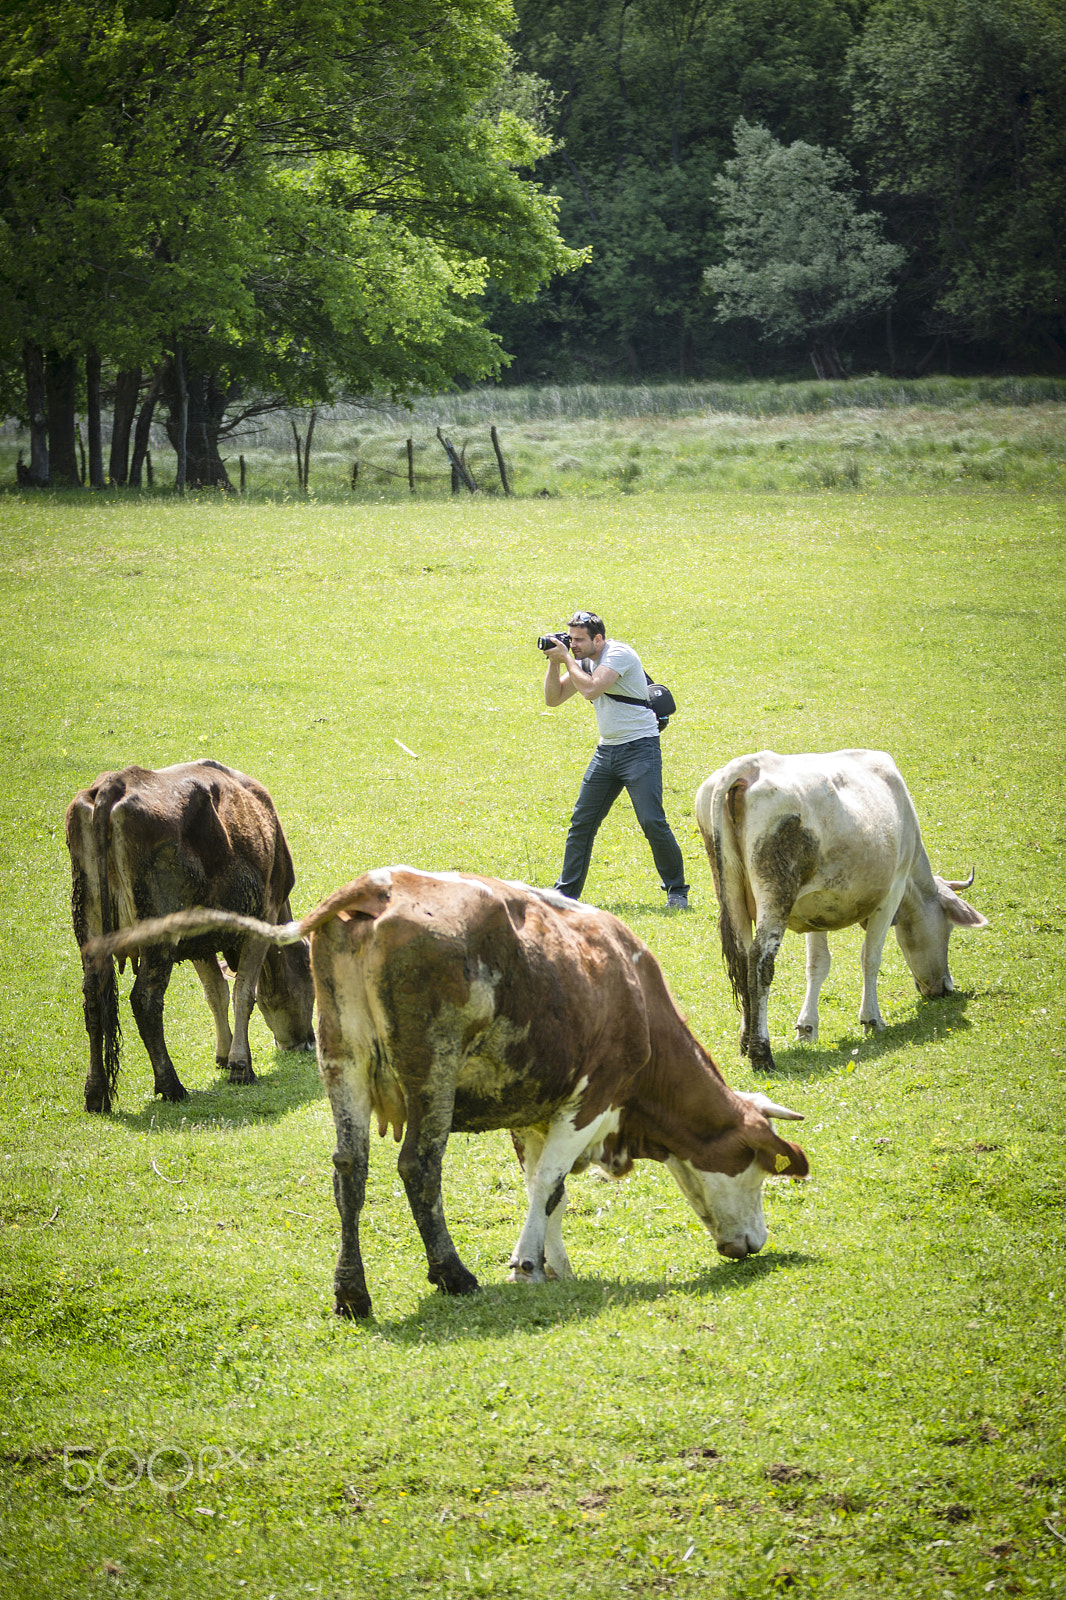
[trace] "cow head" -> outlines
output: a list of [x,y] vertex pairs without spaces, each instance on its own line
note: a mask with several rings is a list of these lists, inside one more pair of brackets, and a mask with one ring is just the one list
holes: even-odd
[[896,937],[919,992],[924,998],[938,998],[954,991],[948,965],[948,947],[951,930],[955,927],[979,929],[988,926],[987,919],[961,898],[957,891],[969,887],[975,877],[973,871],[966,881],[952,882],[932,874],[932,888],[920,889],[912,882],[901,904],[896,923]]
[[270,948],[264,960],[257,984],[256,1002],[274,1037],[278,1047],[286,1050],[313,1049],[315,1045],[313,1026],[314,989],[311,974],[308,940],[301,940],[293,945]]
[[770,1126],[771,1117],[802,1121],[802,1114],[776,1105],[761,1093],[736,1093],[736,1099],[745,1103],[742,1123],[721,1136],[719,1157],[725,1170],[705,1170],[674,1155],[666,1161],[685,1197],[713,1237],[719,1254],[739,1261],[761,1250],[768,1236],[762,1201],[762,1184],[769,1173],[802,1178],[810,1172],[806,1155],[798,1145],[780,1138]]

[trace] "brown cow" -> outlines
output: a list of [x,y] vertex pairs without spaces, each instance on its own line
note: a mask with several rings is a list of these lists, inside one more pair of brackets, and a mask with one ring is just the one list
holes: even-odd
[[[214,906],[271,920],[291,916],[289,896],[295,881],[290,851],[268,791],[256,780],[208,759],[152,771],[135,766],[102,774],[68,806],[65,823],[73,877],[72,910],[75,935],[82,947],[90,935],[105,935],[145,918],[193,906]],[[248,1035],[251,1006],[257,1002],[281,1049],[313,1048],[313,989],[306,943],[281,951],[243,933],[213,933],[152,949],[139,965],[130,1000],[140,1035],[153,1065],[155,1092],[171,1102],[188,1098],[166,1048],[163,1030],[164,997],[175,962],[192,960],[216,1023],[216,1059],[234,1084],[254,1082]],[[108,1111],[114,1098],[119,1061],[118,991],[112,963],[89,962],[83,958],[84,1016],[90,1044],[90,1065],[85,1087],[86,1111]],[[232,1032],[229,1023],[229,989],[215,955],[221,950],[235,975]]]
[[760,1193],[766,1173],[808,1174],[804,1151],[775,1134],[770,1117],[798,1119],[800,1114],[730,1089],[681,1016],[652,952],[618,919],[553,892],[482,877],[393,867],[370,872],[340,890],[298,923],[271,928],[247,919],[193,912],[128,930],[100,947],[123,952],[210,926],[245,928],[280,944],[311,934],[311,959],[319,1016],[318,1060],[338,1131],[333,1184],[341,1222],[341,1247],[335,1278],[337,1312],[367,1317],[371,1310],[359,1245],[359,1221],[365,1195],[371,1117],[403,1141],[398,1166],[427,1253],[430,1281],[455,1295],[475,1290],[477,1281],[460,1260],[446,1226],[441,1199],[441,1167],[449,1132],[515,1129],[530,1206],[511,1263],[514,1276],[532,1282],[569,1274],[561,1231],[567,1174],[592,1162],[620,1177],[641,1157],[665,1162],[723,1255],[741,1259],[763,1247],[767,1234]]

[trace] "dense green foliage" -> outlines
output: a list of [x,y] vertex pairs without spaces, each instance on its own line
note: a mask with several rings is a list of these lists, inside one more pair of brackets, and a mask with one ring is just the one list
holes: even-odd
[[780,333],[768,348],[753,329],[717,326],[712,297],[700,294],[703,269],[724,261],[723,212],[715,200],[715,179],[733,152],[733,129],[741,117],[787,146],[799,141],[841,154],[860,176],[862,207],[883,209],[891,242],[906,253],[887,330],[882,317],[866,317],[851,334],[845,353],[856,369],[912,370],[938,339],[937,366],[1047,363],[1055,371],[1066,361],[1066,208],[1061,181],[1066,133],[1066,34],[1058,0],[624,0],[519,0],[519,59],[548,80],[556,97],[552,127],[562,145],[539,165],[562,198],[562,227],[569,242],[593,245],[593,259],[580,274],[544,290],[534,305],[495,315],[522,377],[716,373],[794,369],[808,351]]
[[714,182],[726,224],[724,243],[728,258],[723,266],[705,270],[705,283],[719,298],[716,316],[722,321],[749,317],[763,339],[808,340],[816,372],[823,378],[844,377],[836,342],[846,329],[890,298],[892,273],[903,263],[904,251],[882,240],[876,217],[858,213],[852,193],[853,173],[843,157],[798,141],[783,147],[764,127],[752,127],[741,118],[735,132],[737,153]]
[[[632,498],[303,503],[41,495],[5,496],[0,532],[2,762],[0,770],[0,1368],[0,1596],[7,1600],[77,1596],[358,1600],[676,1596],[681,1600],[935,1599],[1066,1595],[1066,1414],[1061,1376],[1066,1187],[1064,1082],[1063,496],[1042,491],[942,493],[669,493]],[[431,1292],[389,1141],[374,1141],[365,1245],[378,1321],[344,1326],[329,1311],[338,1224],[331,1189],[332,1122],[312,1063],[253,1033],[258,1085],[232,1090],[214,1070],[210,1020],[192,973],[175,975],[167,1016],[172,1050],[194,1098],[176,1108],[158,1104],[128,1010],[119,1110],[105,1120],[80,1110],[87,1059],[61,814],[76,789],[104,768],[214,754],[267,781],[293,844],[299,913],[359,870],[396,859],[550,882],[593,733],[587,706],[545,711],[535,637],[577,605],[596,605],[675,690],[680,708],[666,735],[667,807],[691,868],[693,912],[670,918],[624,802],[607,819],[587,892],[637,928],[729,1080],[797,1107],[812,1180],[768,1185],[769,1247],[745,1265],[720,1261],[666,1173],[649,1163],[620,1185],[575,1179],[566,1232],[576,1280],[531,1291],[503,1282],[524,1205],[517,1165],[502,1135],[453,1140],[445,1162],[445,1206],[459,1247],[485,1287],[458,1303]],[[891,940],[879,989],[887,1032],[868,1041],[857,1026],[859,930],[835,938],[818,1047],[790,1041],[803,987],[802,944],[785,940],[769,1007],[780,1077],[757,1085],[737,1051],[737,1018],[718,951],[713,892],[691,817],[694,788],[715,765],[744,750],[833,748],[858,743],[889,748],[909,781],[935,868],[960,877],[976,862],[972,897],[991,927],[952,941],[953,997],[923,1004]],[[475,628],[484,659],[475,685],[460,656]]]
[[2,0],[5,47],[0,77],[0,351],[17,364],[28,345],[56,360],[92,351],[121,370],[160,368],[173,414],[190,378],[208,374],[225,399],[280,393],[294,400],[321,398],[334,390],[408,392],[496,371],[500,346],[485,326],[477,297],[490,281],[504,294],[522,296],[574,260],[555,233],[554,202],[521,175],[548,144],[514,108],[523,104],[501,36],[511,17],[504,0],[325,0],[273,3],[134,0],[88,8],[56,0],[26,8]]
[[890,208],[896,233],[907,240],[912,263],[910,293],[932,300],[936,326],[948,335],[1037,345],[1061,333],[1066,290],[1066,232],[1061,174],[1066,168],[1066,14],[1056,0],[942,0],[934,5],[898,0],[875,10],[849,64],[856,139],[866,158],[876,194]]

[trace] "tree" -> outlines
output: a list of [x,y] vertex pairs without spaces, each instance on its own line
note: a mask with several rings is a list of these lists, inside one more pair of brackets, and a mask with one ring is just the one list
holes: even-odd
[[257,384],[295,402],[326,398],[337,386],[394,393],[496,371],[502,354],[477,301],[490,279],[508,294],[529,294],[551,274],[581,260],[557,235],[554,201],[523,175],[549,144],[499,97],[510,63],[500,32],[511,19],[506,0],[198,0],[106,0],[88,9],[72,0],[41,0],[28,14],[16,0],[0,0],[8,44],[0,71],[0,340],[7,351],[34,345],[55,373],[57,448],[73,438],[73,382],[57,383],[90,349],[125,373],[152,371],[189,453],[189,483],[225,481],[209,426],[215,397]]
[[493,319],[529,374],[582,366],[603,374],[620,367],[633,376],[651,371],[686,376],[714,361],[735,359],[738,335],[710,327],[698,299],[704,264],[720,243],[710,185],[732,148],[732,129],[738,115],[767,124],[780,136],[838,144],[845,133],[847,102],[838,86],[860,9],[850,0],[516,0],[520,27],[515,42],[521,65],[549,81],[553,94],[549,123],[558,146],[536,169],[561,197],[561,228],[569,242],[592,245],[592,259],[578,273],[555,281],[528,306],[494,310]]
[[866,154],[876,191],[884,197],[897,237],[906,243],[910,259],[909,282],[931,331],[972,340],[997,339],[1016,352],[1044,347],[1060,365],[1066,360],[1066,16],[1056,0],[896,0],[873,9],[864,35],[849,55],[849,80],[854,100],[854,129]]
[[819,378],[844,377],[836,341],[857,319],[886,302],[892,293],[891,277],[904,261],[904,251],[882,238],[880,217],[857,211],[852,168],[839,153],[797,141],[786,148],[765,127],[749,125],[742,117],[734,129],[737,154],[714,181],[725,223],[724,243],[730,259],[705,271],[705,284],[720,297],[715,316],[721,321],[742,317],[757,320],[763,339],[806,340]]

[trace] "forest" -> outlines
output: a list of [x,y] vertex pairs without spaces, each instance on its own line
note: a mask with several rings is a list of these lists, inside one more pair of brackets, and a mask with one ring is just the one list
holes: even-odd
[[[536,172],[561,201],[560,225],[568,244],[592,247],[589,261],[521,306],[500,306],[493,315],[520,377],[811,374],[812,334],[839,345],[850,371],[1066,370],[1066,198],[1059,175],[1066,165],[1066,10],[1055,0],[530,0],[518,0],[518,61],[550,84],[547,121],[555,146]],[[726,296],[720,268],[731,260],[749,280],[748,297]],[[889,261],[877,282],[866,282],[875,242]],[[753,128],[775,149],[776,169],[751,148]],[[853,219],[868,219],[869,241],[855,240]],[[740,190],[724,175],[739,158],[742,166]]]
[[[68,0],[0,1],[8,45],[0,71],[0,382],[3,413],[23,419],[31,441],[21,485],[139,485],[152,418],[162,418],[177,457],[177,486],[229,486],[219,441],[272,408],[378,395],[401,399],[483,381],[530,382],[1066,371],[1066,13],[1059,0],[522,0],[263,0],[104,0],[90,8]],[[89,450],[84,471],[76,451],[82,417]]]

